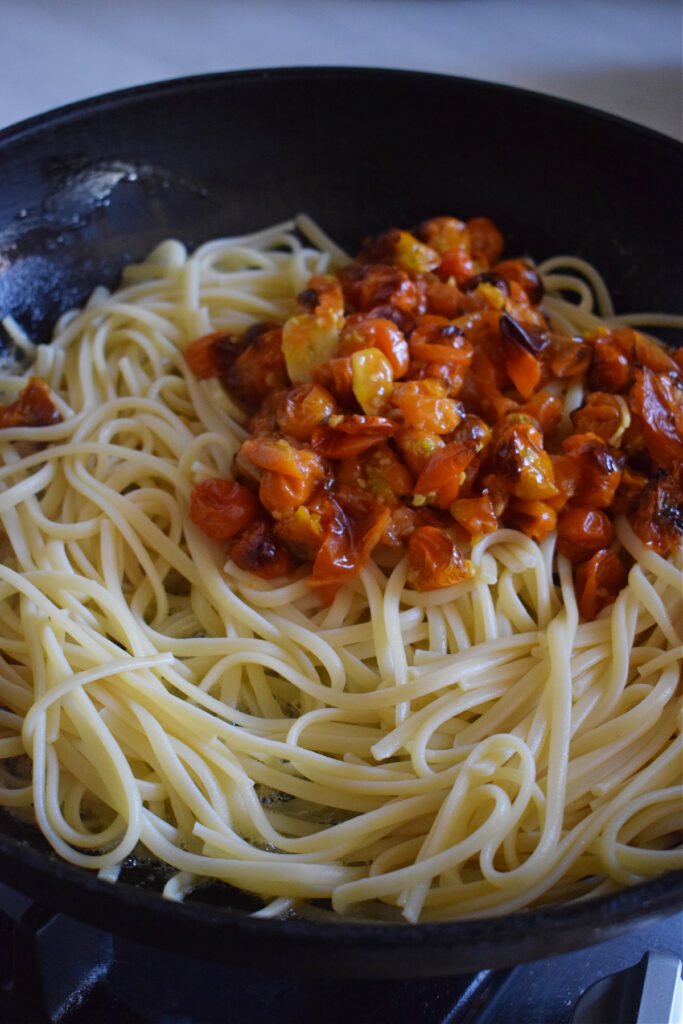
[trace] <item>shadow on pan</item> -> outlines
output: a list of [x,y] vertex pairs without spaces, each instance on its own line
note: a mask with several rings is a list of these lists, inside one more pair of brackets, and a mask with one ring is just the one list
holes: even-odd
[[[530,254],[539,260],[562,251],[593,261],[605,276],[619,312],[654,309],[682,313],[683,148],[677,142],[621,120],[570,103],[507,87],[435,75],[366,69],[308,68],[230,73],[168,82],[105,96],[58,110],[0,132],[0,318],[10,312],[36,340],[48,341],[52,322],[65,310],[81,303],[98,282],[115,286],[123,264],[141,258],[163,238],[176,237],[192,247],[214,236],[249,232],[306,211],[343,246],[354,251],[365,235],[439,214],[490,216],[505,233],[508,255]],[[219,907],[210,887],[200,903],[175,904],[161,899],[144,866],[130,872],[131,884],[110,885],[55,858],[33,833],[6,815],[0,817],[0,865],[3,881],[85,921],[167,948],[216,960],[276,970],[362,976],[444,975],[541,958],[602,940],[676,910],[681,906],[683,872],[672,873],[608,897],[569,906],[544,908],[491,920],[403,926],[348,921],[268,920],[250,918],[244,897],[224,888]]]

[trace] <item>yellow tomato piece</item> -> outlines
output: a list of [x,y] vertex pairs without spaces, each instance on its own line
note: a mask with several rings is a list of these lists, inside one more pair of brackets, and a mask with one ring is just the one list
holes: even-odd
[[421,242],[413,235],[406,231],[400,231],[396,243],[396,248],[394,261],[396,265],[411,273],[422,274],[435,269],[440,264],[440,257],[437,252],[429,246]]
[[297,314],[286,321],[283,328],[282,349],[289,378],[293,384],[310,383],[313,368],[333,357],[338,347],[340,328],[343,322],[343,313],[328,311],[319,314],[313,313]]
[[393,368],[386,356],[377,348],[370,347],[356,351],[351,355],[352,375],[352,389],[355,397],[366,415],[378,415],[382,413],[386,406],[393,387]]

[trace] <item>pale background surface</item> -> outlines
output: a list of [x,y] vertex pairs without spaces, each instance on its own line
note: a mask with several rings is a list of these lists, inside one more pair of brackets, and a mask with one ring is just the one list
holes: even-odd
[[171,77],[244,68],[326,64],[391,67],[442,72],[521,86],[585,103],[646,125],[679,139],[683,138],[682,7],[680,0],[293,0],[0,0],[0,127],[90,95]]

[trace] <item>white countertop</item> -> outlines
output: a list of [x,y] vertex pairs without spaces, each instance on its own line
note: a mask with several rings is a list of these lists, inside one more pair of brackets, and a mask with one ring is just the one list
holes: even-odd
[[186,75],[247,68],[323,64],[389,67],[434,71],[511,84],[571,99],[614,113],[680,139],[683,135],[682,5],[675,0],[282,0],[0,0],[0,128],[63,104],[119,88]]

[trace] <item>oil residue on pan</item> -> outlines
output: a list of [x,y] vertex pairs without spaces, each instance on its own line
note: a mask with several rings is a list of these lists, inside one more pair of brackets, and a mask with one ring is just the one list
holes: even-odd
[[[46,170],[52,186],[42,204],[20,207],[0,231],[0,319],[10,311],[35,342],[49,341],[48,325],[62,313],[82,302],[86,281],[100,281],[111,287],[116,283],[122,265],[139,255],[168,233],[170,219],[181,212],[187,231],[192,232],[192,224],[207,218],[207,204],[217,208],[220,198],[211,196],[208,189],[160,167],[121,161],[99,162],[77,168],[51,160]],[[0,326],[0,346],[11,349],[11,339]]]

